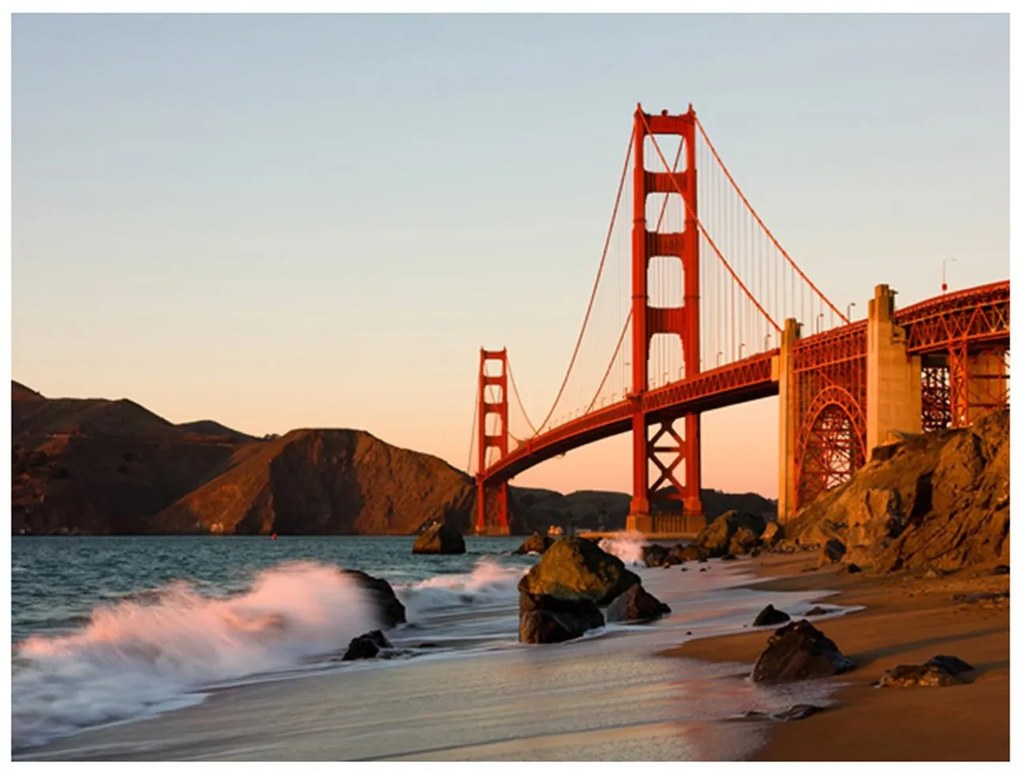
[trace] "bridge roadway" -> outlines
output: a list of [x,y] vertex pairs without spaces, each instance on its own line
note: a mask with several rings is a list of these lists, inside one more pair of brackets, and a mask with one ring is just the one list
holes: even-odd
[[[633,415],[643,409],[649,414],[649,422],[693,412],[698,413],[779,394],[779,382],[773,370],[773,361],[779,358],[779,347],[769,351],[657,388],[589,413],[553,428],[523,443],[479,474],[478,479],[487,483],[503,482],[547,459],[592,442],[631,430]],[[1008,280],[930,298],[896,311],[896,322],[907,327],[909,353],[918,354],[946,350],[950,345],[962,342],[978,345],[1009,343],[1009,284]],[[847,338],[855,338],[854,347],[866,346],[866,319],[802,338],[794,350],[832,346],[845,349]]]

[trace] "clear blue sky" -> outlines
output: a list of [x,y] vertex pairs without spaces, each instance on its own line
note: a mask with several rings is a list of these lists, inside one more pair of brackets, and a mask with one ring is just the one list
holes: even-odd
[[[892,284],[904,304],[938,292],[944,257],[955,288],[1008,277],[1008,21],[1006,15],[649,16],[89,16],[19,15],[13,19],[13,377],[50,396],[128,396],[176,422],[210,417],[255,435],[303,426],[360,427],[396,444],[434,453],[464,467],[479,346],[508,346],[530,411],[544,412],[564,368],[594,273],[635,104],[681,112],[690,101],[753,204],[792,255],[840,308],[853,300],[861,314],[876,282]],[[705,416],[705,485],[775,494],[775,402]],[[538,468],[518,481],[555,487],[629,488],[628,442],[620,438]]]

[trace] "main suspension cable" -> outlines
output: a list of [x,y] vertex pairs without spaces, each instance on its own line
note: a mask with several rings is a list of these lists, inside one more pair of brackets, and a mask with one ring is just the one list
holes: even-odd
[[630,163],[635,129],[632,129],[628,144],[624,165],[615,199],[608,231],[604,244],[594,285],[590,295],[582,324],[568,364],[566,372],[549,411],[534,434],[537,434],[546,427],[561,399],[576,361],[591,314],[597,292],[602,276],[621,199],[625,185],[627,173]]

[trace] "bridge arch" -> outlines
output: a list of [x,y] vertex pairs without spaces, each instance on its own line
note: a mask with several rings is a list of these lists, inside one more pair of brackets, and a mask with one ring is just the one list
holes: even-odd
[[863,407],[845,387],[830,385],[821,390],[813,399],[801,424],[797,455],[796,474],[797,506],[801,507],[811,502],[821,493],[847,480],[853,472],[864,464],[866,456],[866,417]]

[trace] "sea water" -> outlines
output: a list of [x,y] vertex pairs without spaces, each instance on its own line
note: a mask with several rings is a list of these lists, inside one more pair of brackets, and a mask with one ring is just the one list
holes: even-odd
[[[644,758],[653,750],[700,759],[743,756],[759,733],[725,725],[748,710],[782,708],[801,699],[827,700],[827,686],[765,690],[746,681],[746,666],[710,665],[656,655],[688,638],[743,630],[767,601],[794,613],[806,612],[817,594],[766,595],[746,586],[752,578],[745,564],[717,562],[651,570],[639,565],[641,540],[603,542],[642,576],[645,586],[674,609],[664,621],[638,626],[610,625],[562,646],[524,646],[517,642],[517,582],[539,557],[512,554],[521,538],[468,538],[465,555],[413,555],[411,537],[17,537],[12,544],[12,749],[16,757],[83,757],[164,758],[230,757],[351,759],[408,758],[451,759]],[[408,623],[386,632],[394,647],[383,660],[341,662],[350,639],[380,626],[374,605],[342,568],[361,570],[389,581],[407,610]],[[281,713],[293,721],[312,692],[333,700],[330,723],[315,741],[296,744],[279,727]],[[150,724],[104,730],[124,737],[115,752],[95,729],[158,715]],[[530,689],[554,685],[541,707],[527,706]],[[198,746],[191,722],[198,713],[206,736],[210,726],[223,725]],[[703,741],[691,745],[689,728],[712,720],[718,730],[695,732]],[[178,737],[154,749],[147,731]],[[434,722],[449,704],[447,730],[437,736]],[[253,733],[247,740],[237,739],[241,722]],[[680,692],[699,694],[695,699],[673,699]],[[479,709],[499,719],[478,721]],[[414,734],[416,720],[429,729]]]

